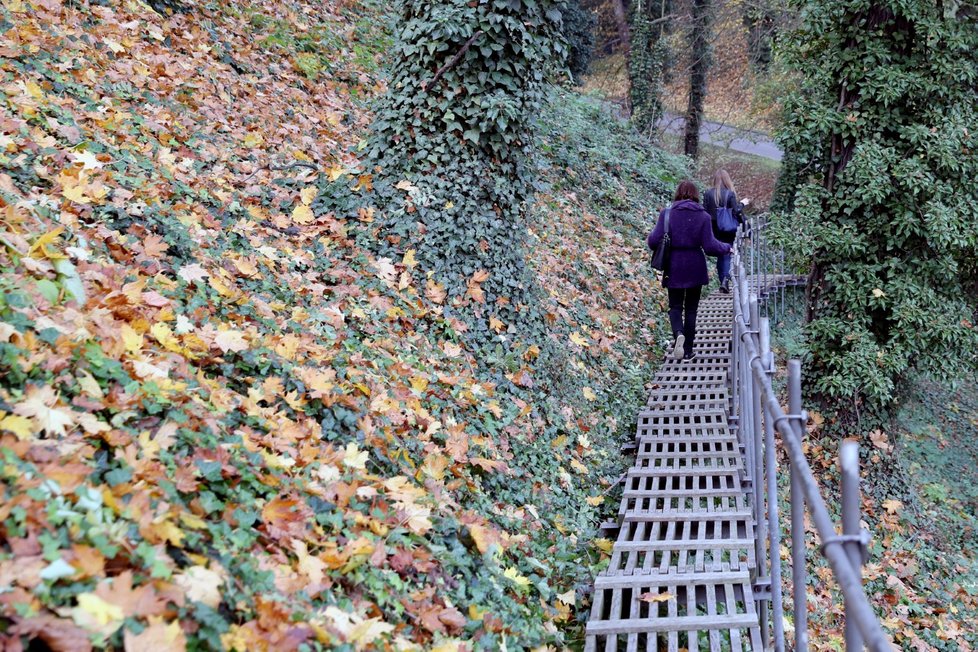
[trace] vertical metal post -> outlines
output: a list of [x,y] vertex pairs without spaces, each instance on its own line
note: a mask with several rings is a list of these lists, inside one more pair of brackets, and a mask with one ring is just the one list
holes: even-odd
[[[805,502],[799,470],[792,464],[790,470],[791,491],[790,496],[791,520],[793,597],[795,633],[795,652],[804,652],[808,650],[806,582],[807,578],[804,522]],[[797,360],[789,360],[788,368],[789,412],[798,418],[791,419],[795,436],[800,444],[804,438],[805,425],[800,417],[802,412],[801,389],[801,363]]]
[[[763,438],[760,433],[761,397],[761,385],[755,381],[751,367],[752,361],[748,361],[746,372],[752,387],[751,403],[749,407],[751,415],[751,447],[746,454],[752,458],[752,464],[754,472],[752,489],[753,493],[753,511],[758,528],[763,531],[764,512],[763,501],[763,459],[762,444]],[[766,575],[764,544],[764,539],[761,535],[755,538],[756,555],[758,570],[761,575]],[[759,332],[761,320],[759,314],[759,303],[756,296],[750,296],[750,305],[751,331]],[[760,338],[751,333],[751,337],[757,345],[756,350],[760,350]]]
[[[740,429],[740,421],[739,396],[741,391],[738,374],[739,370],[740,334],[740,326],[735,313],[735,317],[732,330],[730,379],[731,387],[731,414]],[[734,306],[738,306],[740,299],[740,258],[739,253],[733,258],[731,270],[732,276],[731,282]]]
[[[842,499],[842,525],[843,535],[855,537],[860,536],[861,500],[859,481],[859,449],[858,442],[854,440],[844,440],[840,446],[841,489]],[[863,640],[858,628],[850,616],[849,604],[845,604],[845,632],[846,648],[848,652],[863,650]],[[862,577],[862,552],[860,542],[853,540],[844,544],[852,567],[861,581]]]
[[[775,652],[784,652],[784,628],[780,549],[781,535],[780,531],[777,478],[777,465],[774,424],[772,414],[765,408],[764,413],[765,461],[767,492],[767,510],[770,563],[771,615],[774,636],[773,645]],[[770,321],[763,320],[761,326],[761,337],[765,368],[770,378],[775,372],[774,354],[769,350],[770,334]]]
[[[746,462],[748,477],[753,484],[757,482],[752,453],[753,428],[751,406],[753,402],[754,387],[750,375],[750,363],[747,345],[743,345],[741,349],[741,358],[739,366],[739,371],[741,387],[741,409],[739,424],[744,457]],[[742,284],[743,291],[742,298],[742,306],[743,324],[740,334],[742,345],[745,338],[750,336],[748,331],[753,329],[750,310],[750,292],[748,283],[745,279]]]
[[[762,385],[757,381],[757,397],[756,406],[758,411],[756,425],[755,460],[758,470],[756,495],[758,499],[757,503],[756,557],[759,576],[771,579],[770,567],[768,563],[768,553],[773,562],[777,553],[774,549],[767,549],[769,522],[765,515],[770,509],[765,507],[777,496],[769,491],[766,481],[773,471],[768,464],[766,431],[767,427],[766,411],[762,399]],[[770,334],[768,317],[760,317],[757,323],[757,348],[761,365],[766,371],[770,368],[768,364]],[[768,616],[772,606],[766,600],[760,603],[761,635],[766,650],[770,647],[770,632]]]

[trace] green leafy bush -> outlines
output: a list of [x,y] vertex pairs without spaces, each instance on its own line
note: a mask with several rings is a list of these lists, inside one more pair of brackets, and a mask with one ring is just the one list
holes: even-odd
[[975,368],[978,337],[974,327],[977,233],[975,226],[978,126],[973,94],[978,74],[978,29],[970,13],[920,0],[898,4],[839,2],[795,3],[803,13],[801,25],[782,46],[790,69],[800,76],[799,88],[786,97],[781,142],[792,155],[797,184],[786,184],[793,210],[788,219],[793,236],[785,240],[794,253],[813,262],[810,292],[810,344],[816,391],[849,415],[886,406],[898,396],[900,379],[911,366],[945,376]]

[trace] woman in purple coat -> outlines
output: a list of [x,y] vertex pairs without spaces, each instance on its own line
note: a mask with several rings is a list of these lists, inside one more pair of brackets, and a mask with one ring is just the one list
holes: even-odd
[[671,257],[664,284],[668,291],[670,323],[675,340],[672,346],[672,358],[690,360],[696,356],[693,351],[695,338],[696,316],[702,288],[709,281],[705,254],[716,256],[729,254],[732,249],[731,245],[717,240],[713,234],[710,216],[699,203],[700,199],[698,191],[693,181],[684,180],[678,185],[671,208],[663,210],[654,229],[647,238],[648,246],[653,250],[661,243],[664,233],[664,217],[666,210],[670,210],[669,226],[671,241]]

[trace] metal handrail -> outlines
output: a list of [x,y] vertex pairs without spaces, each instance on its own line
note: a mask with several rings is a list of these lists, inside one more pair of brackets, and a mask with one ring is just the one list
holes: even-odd
[[[808,649],[804,516],[806,508],[816,528],[822,550],[844,595],[847,650],[859,650],[864,645],[872,651],[893,650],[862,587],[861,569],[869,535],[859,528],[860,515],[858,443],[846,440],[841,446],[843,535],[837,533],[817,483],[801,447],[807,420],[801,401],[801,366],[798,360],[788,361],[789,412],[785,413],[771,384],[776,362],[770,348],[770,316],[783,314],[785,299],[784,252],[769,246],[764,236],[762,219],[753,218],[750,223],[751,238],[739,237],[733,264],[734,330],[732,364],[733,415],[745,453],[753,492],[752,511],[758,527],[757,549],[758,587],[770,584],[770,593],[758,604],[764,642],[779,652],[784,651],[783,603],[781,591],[781,533],[778,509],[777,468],[775,433],[779,434],[790,461],[791,544],[795,627],[794,649],[800,652]],[[768,629],[768,606],[773,633],[773,642]],[[768,315],[761,317],[762,300]],[[758,291],[751,292],[751,282]]]

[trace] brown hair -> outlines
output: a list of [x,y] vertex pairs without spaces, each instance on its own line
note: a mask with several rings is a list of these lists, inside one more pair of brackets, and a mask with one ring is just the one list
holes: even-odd
[[729,174],[726,170],[721,168],[715,172],[713,180],[713,186],[715,202],[718,206],[721,204],[723,192],[722,191],[724,188],[736,194],[736,191],[731,178]]
[[683,180],[679,185],[674,196],[674,201],[687,200],[691,200],[697,203],[701,202],[698,190],[695,184],[691,181],[687,180]]

